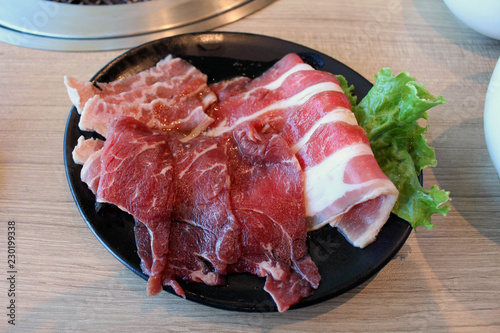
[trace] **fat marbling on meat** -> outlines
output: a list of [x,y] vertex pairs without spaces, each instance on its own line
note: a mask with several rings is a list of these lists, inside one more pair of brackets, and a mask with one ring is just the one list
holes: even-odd
[[79,139],[79,143],[75,148],[73,156],[76,157],[76,162],[83,162],[81,177],[95,195],[97,202],[113,204],[122,210],[132,215],[146,227],[149,235],[150,245],[149,264],[141,257],[143,266],[150,277],[148,281],[148,295],[154,295],[161,291],[163,272],[167,262],[167,258],[172,208],[174,199],[173,182],[173,161],[168,142],[162,133],[155,132],[133,118],[127,117],[119,117],[114,120],[110,127],[110,134],[105,142],[93,139]]
[[108,83],[97,82],[95,86],[89,82],[82,82],[70,77],[65,77],[65,82],[70,98],[80,114],[79,126],[82,131],[95,131],[105,137],[107,136],[111,122],[118,116],[132,116],[154,129],[167,130],[176,130],[192,137],[198,135],[213,121],[204,111],[216,100],[216,96],[207,85],[207,76],[183,59],[169,55],[150,69],[126,78]]
[[[258,124],[264,132],[281,134],[296,155],[305,173],[305,199],[309,230],[315,230],[328,224],[339,229],[354,246],[364,247],[374,241],[379,231],[387,220],[398,195],[398,191],[389,179],[381,171],[374,157],[363,129],[359,126],[351,110],[350,102],[341,89],[338,79],[332,74],[317,70],[307,64],[296,54],[288,54],[260,76],[253,80],[231,85],[230,81],[218,88],[228,98],[222,99],[208,110],[214,121],[207,130],[208,135],[218,136],[231,131],[243,124],[248,123]],[[233,93],[227,91],[231,86],[235,87]]]

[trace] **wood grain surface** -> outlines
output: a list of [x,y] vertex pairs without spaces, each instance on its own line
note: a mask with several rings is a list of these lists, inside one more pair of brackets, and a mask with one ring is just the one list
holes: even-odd
[[[146,282],[135,275],[108,253],[86,226],[72,198],[66,179],[63,161],[63,139],[66,122],[71,106],[63,82],[64,74],[88,81],[101,67],[124,51],[88,52],[58,52],[37,50],[0,43],[0,281],[0,331],[45,332],[87,331],[92,332],[190,332],[486,332],[500,332],[500,182],[486,149],[483,127],[484,100],[491,74],[500,55],[500,41],[481,36],[456,19],[441,0],[365,0],[351,1],[327,0],[308,2],[301,0],[279,0],[255,14],[216,30],[247,32],[273,36],[311,47],[341,61],[373,82],[373,76],[381,67],[391,67],[394,72],[406,71],[423,83],[432,94],[444,96],[449,103],[430,110],[428,141],[436,150],[438,166],[425,171],[424,188],[436,184],[452,193],[451,210],[447,217],[433,216],[433,230],[420,229],[412,234],[397,256],[372,279],[345,294],[317,305],[284,313],[248,313],[224,311],[186,301],[167,293],[149,299],[145,292]],[[8,292],[7,241],[8,221],[15,221],[16,243],[15,326],[8,323],[9,301]]]

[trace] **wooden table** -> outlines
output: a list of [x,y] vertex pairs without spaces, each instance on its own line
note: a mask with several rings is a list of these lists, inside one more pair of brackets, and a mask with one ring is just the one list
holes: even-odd
[[[430,144],[436,148],[438,167],[425,171],[425,188],[435,184],[452,192],[451,210],[447,217],[435,216],[433,230],[420,229],[412,234],[397,256],[376,276],[349,292],[320,304],[284,313],[248,313],[224,311],[197,304],[166,293],[150,298],[145,295],[145,282],[126,268],[105,250],[83,221],[74,202],[67,183],[63,162],[63,137],[68,114],[71,107],[62,79],[64,74],[87,80],[104,65],[124,51],[72,53],[36,50],[0,43],[0,281],[0,331],[136,331],[147,332],[170,331],[237,332],[399,332],[403,331],[442,332],[500,332],[500,182],[487,152],[483,129],[483,107],[490,76],[500,54],[500,42],[477,34],[455,18],[440,0],[364,0],[352,1],[326,0],[307,3],[301,0],[279,0],[268,7],[244,19],[217,30],[257,33],[282,38],[316,49],[341,61],[371,80],[380,68],[388,66],[395,72],[408,71],[436,95],[442,94],[449,103],[431,110],[427,137]],[[16,238],[15,327],[8,324],[9,286],[7,233],[10,221],[14,221]]]

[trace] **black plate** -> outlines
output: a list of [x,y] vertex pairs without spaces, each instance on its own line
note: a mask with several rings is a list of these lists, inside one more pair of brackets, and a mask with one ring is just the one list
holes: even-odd
[[[345,76],[350,84],[355,86],[354,92],[360,100],[373,85],[356,72],[340,62],[312,49],[290,42],[260,35],[218,32],[209,32],[176,36],[154,41],[130,50],[112,61],[94,76],[91,81],[107,82],[132,75],[151,67],[169,54],[184,58],[209,76],[209,83],[241,75],[254,77],[259,75],[287,53],[296,52],[308,63],[318,69]],[[352,247],[336,229],[326,227],[310,233],[308,239],[309,253],[318,266],[322,279],[320,286],[313,294],[291,308],[308,306],[334,297],[359,285],[374,275],[398,252],[411,232],[410,224],[392,214],[375,242],[364,249]],[[68,119],[64,141],[64,156],[68,182],[77,206],[88,226],[105,247],[122,263],[142,278],[148,279],[141,271],[135,245],[133,229],[133,218],[110,205],[96,206],[95,197],[80,179],[80,167],[73,162],[71,155],[80,134],[88,137],[94,134],[81,132],[78,127],[79,115],[73,106]],[[213,287],[195,283],[182,283],[187,299],[223,309],[245,311],[277,311],[276,307],[270,296],[263,289],[264,279],[246,274],[228,275],[227,286]],[[173,293],[171,288],[167,286],[166,291]]]

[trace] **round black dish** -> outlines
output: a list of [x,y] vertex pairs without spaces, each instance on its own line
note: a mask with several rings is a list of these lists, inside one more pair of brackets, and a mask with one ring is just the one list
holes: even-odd
[[[259,75],[288,53],[297,53],[308,63],[317,69],[343,75],[355,88],[353,93],[362,99],[373,85],[353,70],[336,60],[312,49],[290,42],[260,35],[220,32],[209,32],[175,36],[148,43],[128,51],[109,63],[90,80],[106,82],[132,75],[151,67],[169,54],[184,58],[208,75],[210,83],[240,75],[254,77]],[[374,275],[392,259],[405,242],[411,232],[410,224],[392,214],[375,241],[364,249],[355,248],[335,229],[328,227],[310,233],[308,237],[309,253],[318,266],[322,279],[320,286],[313,294],[296,305],[291,309],[307,306],[330,299],[359,285]],[[126,266],[142,278],[147,279],[140,269],[140,261],[137,255],[133,230],[134,221],[129,215],[110,205],[96,206],[95,197],[80,179],[80,167],[73,162],[71,154],[79,136],[91,137],[93,133],[81,132],[78,127],[79,115],[73,106],[68,119],[64,141],[64,159],[68,182],[76,204],[86,223],[105,248]],[[215,287],[194,283],[181,283],[187,299],[222,309],[245,311],[277,311],[274,301],[263,289],[264,279],[247,274],[228,275],[226,286]],[[165,287],[166,291],[173,293],[171,287]]]

